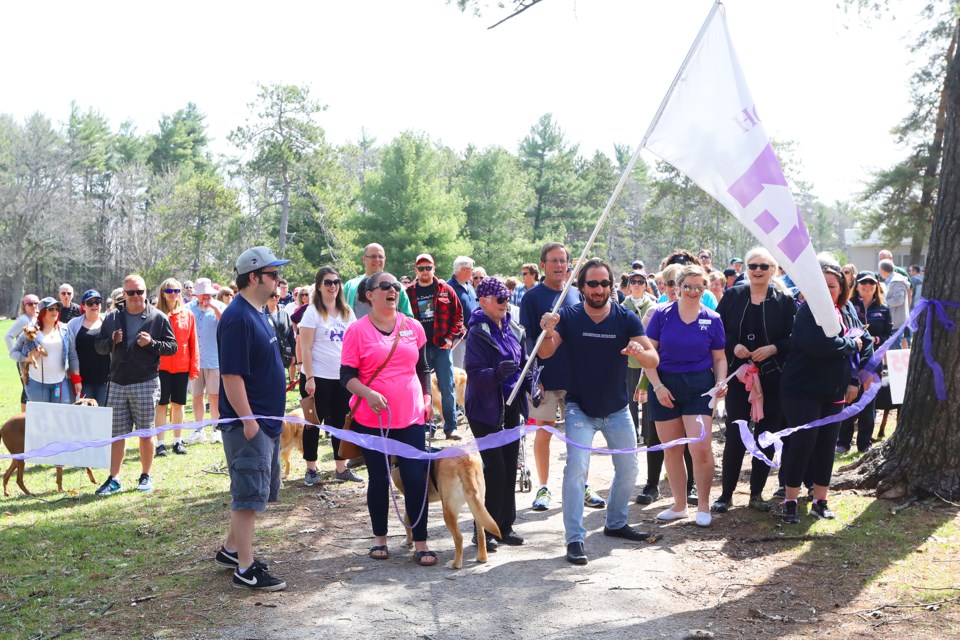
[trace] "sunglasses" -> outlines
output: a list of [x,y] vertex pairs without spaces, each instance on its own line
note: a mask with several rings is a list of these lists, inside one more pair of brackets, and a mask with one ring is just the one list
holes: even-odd
[[324,286],[331,287],[338,286],[342,283],[340,279],[324,279],[322,283]]
[[182,290],[178,288],[165,288],[163,293],[170,294],[179,294]]
[[664,284],[667,287],[674,287],[676,286],[676,282],[673,280],[667,280],[669,281],[665,281]]
[[310,294],[308,292],[306,293],[300,293],[299,296],[301,298],[308,298]]
[[61,295],[65,295],[72,296],[73,294],[72,292],[64,291],[60,291],[59,294]]
[[701,285],[683,285],[682,289],[686,292],[694,292],[698,294],[705,292],[705,287]]
[[591,288],[596,288],[598,287],[603,288],[607,288],[611,286],[611,281],[607,279],[599,281],[595,280],[589,280],[584,282],[584,285]]
[[271,277],[276,281],[280,279],[281,275],[279,271],[277,270],[273,270],[275,271],[260,271],[261,275],[267,275]]
[[646,280],[642,279],[630,279],[628,284],[635,285],[642,285],[646,284]]
[[38,302],[27,302],[23,304],[26,306],[36,306],[40,303]]
[[278,293],[275,293],[271,294],[270,298],[279,298],[279,294]]
[[369,290],[378,289],[382,291],[388,291],[393,288],[397,292],[401,291],[402,285],[398,282],[381,282],[376,285]]
[[431,265],[426,265],[422,266],[418,266],[416,267],[418,272],[425,272],[432,271],[434,267]]
[[529,272],[523,272],[522,271],[521,276],[526,276],[533,275]]
[[84,305],[88,307],[93,307],[100,306],[100,305],[102,301],[99,299],[91,299],[84,302]]
[[502,304],[508,301],[509,297],[507,296],[501,296],[487,295],[489,296],[484,296],[487,300],[491,301],[495,300],[497,304]]
[[125,295],[129,297],[136,296],[141,296],[145,293],[145,289],[136,289],[132,290],[124,290]]
[[763,264],[749,263],[747,266],[750,271],[754,271],[758,269],[765,272],[771,269],[773,265],[767,264]]

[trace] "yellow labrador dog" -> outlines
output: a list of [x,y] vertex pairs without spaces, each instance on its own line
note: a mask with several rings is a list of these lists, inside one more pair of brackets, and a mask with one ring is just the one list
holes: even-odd
[[[452,567],[459,570],[462,566],[463,550],[463,536],[459,528],[459,514],[465,504],[469,506],[477,528],[477,562],[483,563],[487,562],[487,552],[485,530],[500,538],[501,532],[484,505],[485,489],[481,459],[478,453],[451,458],[440,458],[431,463],[431,478],[428,478],[428,502],[441,502],[445,524],[453,537],[455,545],[455,556]],[[400,492],[404,492],[398,468],[393,466],[392,473],[393,482]],[[412,531],[407,528],[407,546],[412,546]],[[420,499],[415,496],[410,497],[415,500]]]
[[[465,389],[467,378],[467,373],[463,369],[453,366],[455,403],[461,407],[465,407]],[[439,390],[436,375],[432,375],[431,379],[434,415],[437,416],[442,416],[442,399]]]

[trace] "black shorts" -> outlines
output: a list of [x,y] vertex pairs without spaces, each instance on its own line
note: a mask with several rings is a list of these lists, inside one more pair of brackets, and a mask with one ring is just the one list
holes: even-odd
[[187,388],[189,377],[189,372],[173,373],[159,370],[160,390],[160,397],[158,405],[164,406],[171,402],[181,405],[186,405],[187,401]]

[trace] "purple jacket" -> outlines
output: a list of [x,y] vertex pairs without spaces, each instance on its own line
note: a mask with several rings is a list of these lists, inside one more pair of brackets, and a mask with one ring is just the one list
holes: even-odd
[[[521,391],[515,400],[523,415],[527,415],[526,393],[530,390],[533,376],[530,370],[523,381],[519,381],[519,375],[527,360],[523,342],[523,330],[507,313],[502,326],[497,326],[479,307],[472,312],[470,319],[471,331],[467,334],[464,362],[467,378],[465,394],[465,409],[468,420],[490,425],[511,428],[518,425],[503,425],[505,401],[517,383],[521,384]],[[496,369],[500,362],[511,359],[518,363],[519,370],[502,382],[496,380]]]

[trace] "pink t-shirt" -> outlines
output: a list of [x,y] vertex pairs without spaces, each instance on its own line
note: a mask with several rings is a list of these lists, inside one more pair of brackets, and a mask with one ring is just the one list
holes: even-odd
[[[347,329],[343,340],[341,364],[358,368],[360,381],[365,384],[386,359],[392,347],[396,331],[400,329],[400,338],[395,351],[389,362],[369,386],[385,397],[390,408],[390,428],[401,428],[422,424],[424,412],[423,393],[416,372],[420,349],[426,344],[426,336],[420,323],[398,312],[398,323],[391,335],[385,336],[375,327],[368,315],[353,323]],[[370,409],[366,400],[361,399],[354,418],[361,425],[375,427],[379,425],[377,414]],[[381,416],[386,428],[387,414],[384,410]],[[350,402],[352,408],[358,400],[355,396]]]

